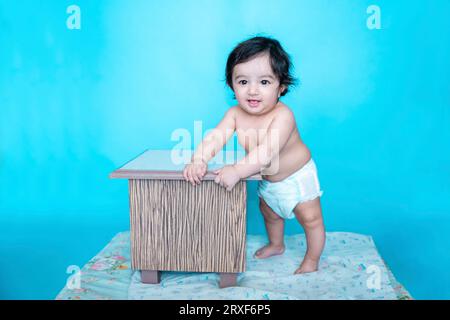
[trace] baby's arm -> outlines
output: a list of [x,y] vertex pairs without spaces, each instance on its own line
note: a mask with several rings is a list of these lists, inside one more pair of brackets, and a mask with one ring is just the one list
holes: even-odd
[[210,132],[206,136],[196,149],[191,159],[191,163],[186,166],[183,172],[184,179],[194,184],[200,184],[200,180],[206,173],[207,163],[221,150],[228,140],[233,134],[235,130],[235,115],[236,107],[231,107],[226,113],[218,125]]
[[293,131],[295,128],[295,118],[291,110],[287,109],[282,109],[275,117],[272,121],[267,130],[267,134],[258,146],[248,153],[245,158],[238,162],[234,166],[240,178],[243,179],[259,172],[270,164],[274,157],[278,156],[280,151],[284,147]]
[[192,160],[201,160],[206,163],[207,163],[221,150],[228,140],[233,134],[235,130],[235,107],[231,107],[226,113],[223,118],[217,126],[210,132],[206,136],[201,143],[200,143],[192,157]]

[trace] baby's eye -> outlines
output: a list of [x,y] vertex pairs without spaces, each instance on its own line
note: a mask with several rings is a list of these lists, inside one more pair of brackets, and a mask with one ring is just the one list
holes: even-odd
[[263,80],[260,82],[264,85],[270,84],[271,83],[267,80]]
[[237,83],[244,85],[247,83],[247,80],[241,80]]

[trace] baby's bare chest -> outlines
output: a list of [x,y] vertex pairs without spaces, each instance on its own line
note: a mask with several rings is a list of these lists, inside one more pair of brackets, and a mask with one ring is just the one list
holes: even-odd
[[272,120],[273,119],[268,118],[254,121],[243,119],[240,121],[236,121],[236,132],[239,144],[248,152],[249,152],[255,148],[263,141],[267,134],[268,129]]

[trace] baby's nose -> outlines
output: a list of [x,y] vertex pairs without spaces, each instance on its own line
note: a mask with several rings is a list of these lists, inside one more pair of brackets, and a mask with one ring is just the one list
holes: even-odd
[[259,91],[258,86],[256,85],[250,85],[249,88],[249,94],[257,94]]

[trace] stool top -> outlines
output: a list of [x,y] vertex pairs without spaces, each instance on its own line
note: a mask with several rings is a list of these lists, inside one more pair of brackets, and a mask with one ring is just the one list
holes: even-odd
[[[148,149],[110,174],[110,178],[145,179],[184,180],[183,174],[183,170],[186,164],[190,162],[192,151],[179,149],[167,150],[152,150]],[[226,165],[233,164],[245,157],[245,152],[239,151],[221,151],[212,159],[208,162],[208,170],[202,180],[214,180],[216,176],[212,171],[216,170]],[[260,173],[244,179],[247,180],[262,180]]]

